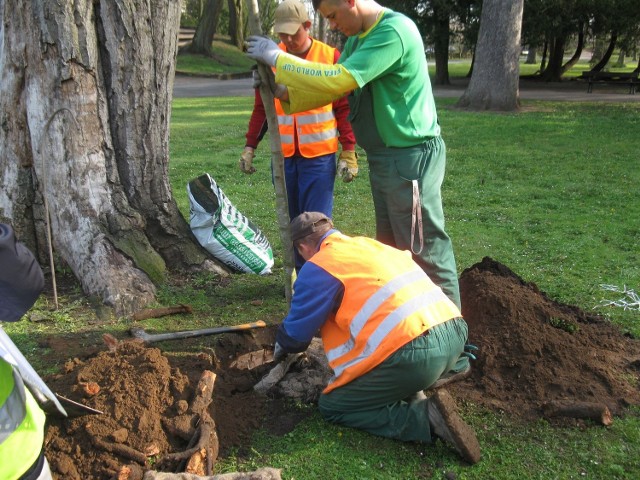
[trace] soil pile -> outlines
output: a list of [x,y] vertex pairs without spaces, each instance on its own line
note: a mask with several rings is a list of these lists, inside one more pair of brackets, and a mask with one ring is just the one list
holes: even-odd
[[[124,464],[132,468],[132,480],[142,471],[134,460],[143,454],[147,459],[147,465],[159,469],[157,464],[166,454],[185,451],[191,438],[185,434],[195,425],[181,425],[189,403],[193,400],[200,377],[207,370],[215,373],[216,377],[209,412],[215,423],[220,456],[224,456],[234,449],[241,452],[248,446],[251,434],[261,426],[262,418],[268,418],[278,426],[274,433],[283,434],[291,430],[301,418],[299,414],[287,416],[283,402],[258,396],[252,390],[253,384],[268,371],[269,364],[250,370],[234,368],[230,363],[240,355],[273,344],[274,329],[265,330],[221,336],[214,347],[199,354],[172,355],[134,340],[107,343],[102,351],[88,358],[73,358],[66,362],[63,373],[46,380],[53,391],[103,412],[99,415],[87,415],[66,419],[51,417],[45,440],[45,452],[55,478],[77,480],[104,479],[115,478]],[[167,471],[184,471],[184,466],[175,462],[161,465]]]
[[458,398],[504,412],[515,418],[531,419],[543,416],[545,403],[556,402],[570,405],[585,402],[603,404],[615,415],[620,415],[626,406],[640,404],[640,341],[624,336],[617,327],[598,316],[587,313],[578,308],[551,300],[532,283],[528,283],[505,266],[489,258],[484,258],[482,262],[464,271],[460,279],[463,315],[469,326],[469,342],[479,347],[476,361],[472,361],[472,376],[448,388]]
[[[64,372],[47,381],[52,390],[103,411],[103,415],[84,416],[72,419],[51,419],[46,438],[46,453],[56,479],[113,479],[122,466],[133,463],[130,459],[103,448],[105,444],[126,446],[156,462],[168,453],[184,451],[189,441],[167,428],[180,414],[193,397],[195,388],[203,371],[210,370],[217,375],[209,411],[216,424],[220,457],[249,446],[251,434],[261,426],[276,434],[288,432],[305,414],[288,408],[283,399],[269,399],[253,393],[252,386],[269,371],[269,364],[249,370],[239,369],[234,362],[240,355],[273,345],[274,328],[217,337],[214,346],[198,354],[172,354],[131,341],[108,344],[88,357],[68,359]],[[606,405],[614,414],[622,414],[625,406],[640,403],[640,341],[625,337],[616,327],[575,307],[557,303],[550,299],[533,284],[524,281],[504,265],[485,257],[482,262],[464,271],[460,280],[464,316],[469,324],[470,342],[480,347],[470,377],[446,388],[461,402],[467,401],[526,421],[542,416],[545,403],[550,401],[593,402]],[[310,355],[303,371],[294,369],[275,392],[298,401],[314,401],[326,380],[326,368]],[[100,387],[98,394],[87,396],[94,383]],[[62,349],[60,355],[68,355],[69,350]]]

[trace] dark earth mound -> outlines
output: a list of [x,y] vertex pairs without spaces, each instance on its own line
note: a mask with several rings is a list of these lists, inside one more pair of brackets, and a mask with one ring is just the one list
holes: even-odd
[[[216,424],[220,457],[249,448],[252,433],[263,426],[276,434],[286,434],[305,414],[287,407],[286,400],[265,398],[254,393],[251,387],[270,369],[268,364],[249,370],[236,369],[231,362],[240,355],[273,345],[274,329],[269,328],[240,334],[227,334],[216,338],[213,346],[198,354],[172,354],[132,341],[123,341],[68,360],[62,373],[46,380],[53,391],[105,412],[71,419],[51,418],[46,437],[46,451],[55,479],[114,479],[122,465],[132,464],[132,460],[102,447],[115,444],[151,454],[150,460],[157,460],[167,453],[185,451],[188,440],[169,432],[166,426],[175,420],[194,396],[196,386],[203,371],[210,370],[217,375],[209,411]],[[543,405],[552,401],[597,403],[607,406],[614,415],[622,415],[626,406],[640,404],[640,341],[626,337],[613,325],[576,307],[560,304],[550,299],[533,284],[527,283],[505,266],[486,257],[482,262],[464,271],[460,280],[464,316],[469,324],[470,342],[479,347],[470,377],[447,388],[458,400],[508,414],[513,418],[528,421],[543,416]],[[100,392],[90,397],[84,392],[93,381],[100,386]],[[62,356],[76,351],[59,344],[54,347]]]

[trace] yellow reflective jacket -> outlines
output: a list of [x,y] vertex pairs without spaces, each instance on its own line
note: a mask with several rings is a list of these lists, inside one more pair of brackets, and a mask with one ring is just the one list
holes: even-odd
[[18,479],[31,468],[38,458],[43,447],[45,423],[45,414],[25,386],[19,374],[9,363],[0,358],[0,463],[1,479],[6,480],[13,480]]

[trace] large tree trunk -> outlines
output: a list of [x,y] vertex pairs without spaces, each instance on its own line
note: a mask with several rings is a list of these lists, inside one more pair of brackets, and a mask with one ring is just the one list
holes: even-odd
[[10,222],[43,262],[47,259],[47,213],[48,209],[55,257],[67,264],[78,278],[85,293],[113,306],[117,315],[127,314],[156,299],[154,283],[162,280],[167,269],[206,269],[223,274],[227,271],[211,260],[195,240],[173,199],[167,173],[170,113],[180,12],[180,1],[126,0],[60,2],[55,0],[22,0],[18,9],[13,2],[0,1],[0,208],[0,218]]
[[228,0],[229,20],[229,35],[234,45],[241,49],[242,49],[244,40],[244,0]]
[[520,41],[524,0],[485,0],[482,7],[480,27],[472,76],[467,88],[457,104],[460,107],[475,110],[492,110],[511,111],[519,109],[519,65]]
[[193,53],[208,55],[212,55],[212,44],[216,30],[221,10],[223,5],[222,0],[207,0],[206,4],[201,17],[199,21],[192,41],[190,45],[186,46],[184,50]]

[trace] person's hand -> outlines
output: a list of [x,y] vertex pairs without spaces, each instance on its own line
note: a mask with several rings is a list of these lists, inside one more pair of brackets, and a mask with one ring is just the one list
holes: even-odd
[[274,41],[266,37],[262,36],[252,35],[246,40],[247,48],[246,55],[250,58],[273,67],[276,63],[278,57],[282,51]]
[[284,358],[287,354],[277,341],[274,346],[273,356],[273,360],[274,362],[278,362]]
[[[269,76],[269,86],[271,91],[275,98],[282,99],[288,91],[287,87],[284,85],[275,83],[275,76],[272,70],[268,68],[267,73]],[[252,68],[252,87],[255,89],[259,89],[263,82],[259,72],[257,68]]]
[[257,171],[253,166],[253,159],[255,155],[254,149],[250,147],[245,147],[243,151],[239,160],[239,167],[241,171],[247,174],[252,174]]
[[343,182],[347,183],[352,181],[358,174],[358,166],[357,162],[358,156],[355,151],[345,151],[343,150],[340,155],[338,161],[338,173],[342,178]]
[[252,73],[252,88],[257,89],[261,86],[262,82],[258,69],[256,64],[254,64],[251,69]]

